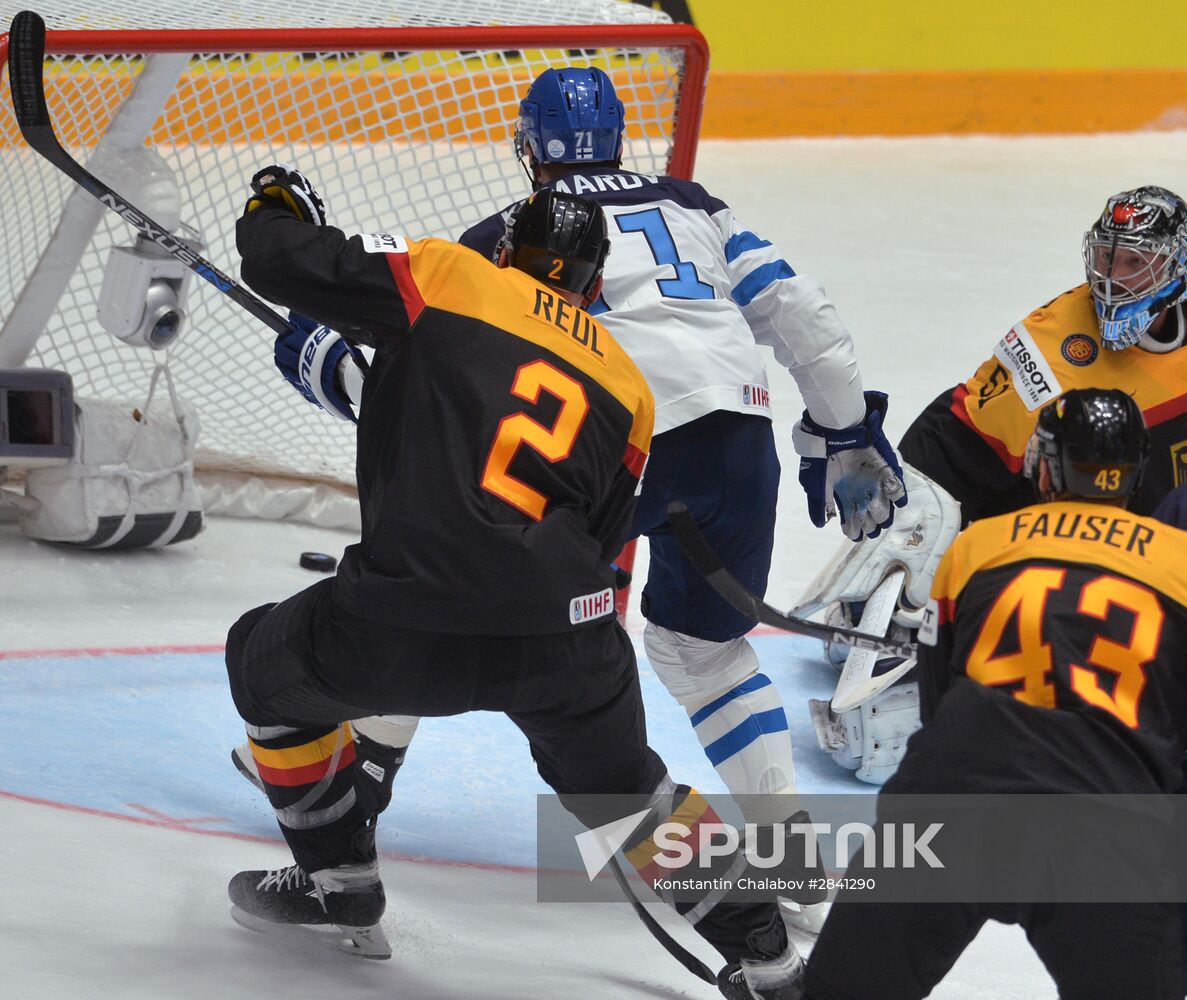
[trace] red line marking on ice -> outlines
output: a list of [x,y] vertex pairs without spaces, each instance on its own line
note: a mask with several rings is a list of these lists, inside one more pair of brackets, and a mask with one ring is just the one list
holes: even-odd
[[69,658],[174,654],[221,653],[225,651],[225,644],[196,644],[192,645],[174,645],[115,647],[90,647],[59,649],[17,650],[0,650],[0,660],[19,659]]
[[[116,647],[88,647],[51,649],[0,650],[0,661],[30,659],[61,659],[95,657],[159,655],[166,654],[200,654],[225,652],[225,644],[193,644],[189,645],[159,645]],[[792,634],[771,626],[759,625],[746,634],[755,636],[779,634]],[[630,635],[637,638],[642,635],[642,627],[633,623],[627,630]]]
[[[203,829],[180,826],[176,820],[134,816],[101,809],[30,796],[19,793],[0,790],[0,799],[8,799],[42,807],[180,832],[255,843],[284,845],[284,841],[276,837],[266,837],[238,832]],[[380,857],[395,861],[497,872],[505,872],[536,875],[536,867],[521,866],[495,863],[439,859],[417,855],[409,855],[387,851],[380,851]]]
[[160,821],[161,825],[172,828],[187,830],[194,830],[196,824],[225,823],[231,822],[224,817],[219,816],[197,817],[174,817],[138,803],[125,803],[129,808],[143,813],[147,816]]

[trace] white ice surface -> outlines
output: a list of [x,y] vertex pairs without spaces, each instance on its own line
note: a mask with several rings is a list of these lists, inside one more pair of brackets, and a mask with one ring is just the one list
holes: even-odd
[[[570,906],[535,904],[533,875],[497,866],[518,864],[524,850],[522,822],[539,787],[521,740],[490,715],[426,724],[399,782],[381,862],[390,900],[385,924],[396,951],[389,963],[366,963],[323,952],[277,949],[228,921],[224,882],[237,869],[287,863],[265,808],[230,770],[225,754],[240,730],[220,675],[218,651],[229,625],[249,606],[288,595],[312,580],[295,562],[304,549],[339,553],[349,537],[308,527],[223,520],[191,544],[161,553],[85,554],[34,544],[0,523],[0,850],[6,882],[0,909],[0,996],[6,1000],[361,997],[712,997],[716,992],[695,982],[657,948],[624,905]],[[1187,188],[1187,133],[1074,138],[799,141],[704,144],[697,178],[733,205],[741,220],[781,247],[794,268],[821,277],[856,339],[867,385],[892,393],[888,427],[894,440],[932,396],[972,371],[1003,331],[1034,307],[1081,280],[1079,236],[1112,191],[1145,183]],[[788,443],[801,404],[787,375],[771,372],[785,475],[770,600],[789,607],[841,538],[808,525]],[[990,925],[933,995],[944,1000],[1053,998],[1054,989],[1018,931]],[[814,748],[801,699],[826,690],[830,678],[803,640],[763,634],[759,654],[787,700],[801,783],[810,790],[856,787]],[[710,789],[719,787],[680,715],[641,662],[654,742],[676,772]],[[655,911],[690,946],[696,941],[679,922]],[[489,868],[442,863],[449,856],[485,861]],[[459,830],[452,854],[440,834],[452,824]]]

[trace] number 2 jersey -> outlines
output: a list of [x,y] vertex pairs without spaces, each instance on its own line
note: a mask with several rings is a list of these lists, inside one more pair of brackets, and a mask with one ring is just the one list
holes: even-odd
[[334,600],[360,617],[422,631],[500,635],[557,633],[613,617],[613,560],[627,538],[638,480],[649,448],[653,419],[653,398],[639,370],[600,323],[521,271],[498,268],[463,246],[440,240],[411,241],[387,233],[347,237],[339,229],[307,225],[281,209],[261,207],[239,220],[237,234],[244,280],[264,295],[376,349],[364,384],[357,438],[357,475],[362,526],[361,541],[346,549],[335,583]]
[[1150,514],[1167,491],[1187,481],[1187,347],[1158,354],[1136,347],[1111,352],[1101,344],[1091,292],[1085,283],[1036,310],[1009,330],[971,379],[936,398],[912,424],[900,443],[901,456],[960,500],[965,522],[1010,511],[1034,501],[1033,488],[1022,475],[1023,456],[1041,407],[1072,388],[1119,388],[1135,398],[1151,432],[1151,454],[1142,483],[1130,506],[1139,513]]
[[[656,434],[719,410],[771,417],[766,369],[758,345],[771,347],[777,360],[791,371],[811,416],[823,427],[845,428],[864,420],[865,406],[852,340],[820,284],[809,276],[797,274],[771,243],[739,223],[727,205],[691,181],[602,167],[571,172],[545,186],[596,201],[606,213],[611,249],[605,265],[603,294],[591,308],[645,373],[656,399]],[[519,203],[465,231],[459,241],[491,259]]]
[[895,791],[943,790],[948,779],[964,790],[1007,793],[1039,790],[1088,793],[1169,792],[1180,786],[1187,731],[1187,532],[1113,506],[1071,501],[1035,505],[974,523],[956,539],[939,564],[919,640],[919,675],[924,727],[912,740],[894,786]]

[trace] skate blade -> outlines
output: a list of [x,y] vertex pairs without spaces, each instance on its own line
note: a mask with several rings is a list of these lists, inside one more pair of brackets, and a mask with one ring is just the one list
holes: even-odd
[[375,960],[391,959],[392,950],[382,926],[378,924],[370,926],[287,924],[276,923],[253,915],[233,905],[230,916],[239,925],[250,930],[301,944],[314,943],[356,957]]

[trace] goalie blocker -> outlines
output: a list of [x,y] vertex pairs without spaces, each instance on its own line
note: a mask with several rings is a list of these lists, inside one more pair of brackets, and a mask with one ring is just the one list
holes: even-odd
[[[833,562],[816,577],[792,614],[800,617],[824,611],[829,624],[905,640],[918,628],[939,561],[961,528],[960,505],[941,487],[905,462],[902,466],[909,499],[891,528],[877,537],[856,544],[845,542]],[[826,656],[842,670],[837,689],[830,700],[809,699],[809,708],[819,746],[862,781],[881,785],[894,773],[906,749],[907,740],[920,726],[919,689],[913,678],[914,658],[880,655],[867,649],[825,643]]]

